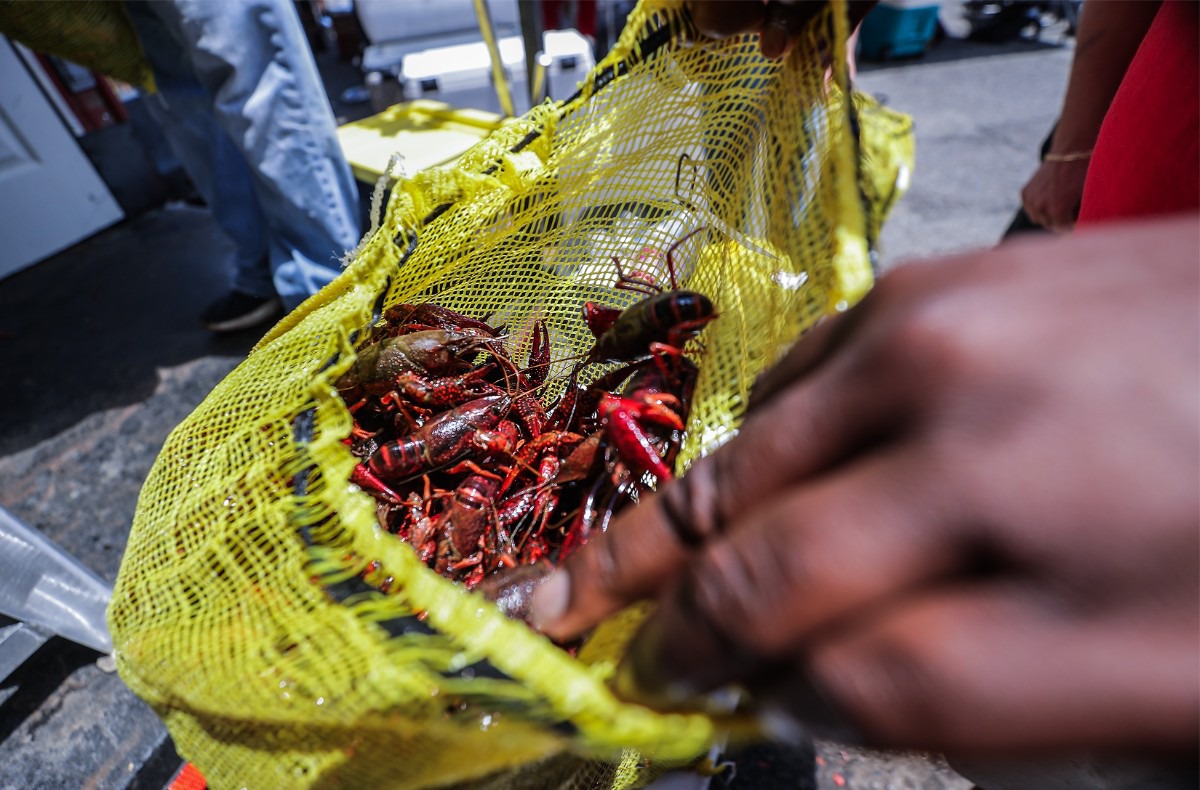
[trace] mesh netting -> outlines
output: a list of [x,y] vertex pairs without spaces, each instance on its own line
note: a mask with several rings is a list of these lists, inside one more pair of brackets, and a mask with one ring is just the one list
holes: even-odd
[[[617,46],[568,102],[539,106],[471,149],[454,167],[423,172],[394,185],[382,225],[367,238],[343,275],[281,322],[169,438],[145,485],[109,614],[121,676],[163,716],[181,754],[195,763],[215,786],[291,787],[311,783],[366,787],[412,787],[464,783],[479,787],[628,787],[703,755],[727,722],[696,714],[661,714],[617,701],[605,683],[643,611],[635,608],[611,619],[572,657],[483,599],[426,569],[409,546],[378,527],[373,499],[347,483],[356,461],[344,445],[352,420],[333,383],[354,363],[356,341],[391,304],[429,301],[504,326],[514,359],[527,356],[532,323],[545,320],[557,361],[544,397],[554,398],[576,357],[594,342],[579,314],[585,299],[626,307],[642,295],[615,288],[614,256],[630,261],[647,247],[664,250],[693,230],[702,229],[675,251],[680,284],[710,296],[720,314],[687,349],[701,370],[678,470],[727,439],[739,423],[753,379],[821,315],[856,301],[872,283],[854,106],[846,96],[842,52],[830,74],[818,63],[827,24],[844,41],[839,5],[783,64],[762,59],[753,36],[700,45],[679,2],[642,0]],[[365,581],[370,563],[395,580],[385,592]]]

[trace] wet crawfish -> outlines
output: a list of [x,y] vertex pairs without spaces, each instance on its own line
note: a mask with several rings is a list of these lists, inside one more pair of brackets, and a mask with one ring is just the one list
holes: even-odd
[[[677,289],[673,257],[682,239],[666,253],[672,289],[663,291],[645,274],[625,271],[618,260],[619,287],[647,295],[625,311],[587,303],[583,312],[596,344],[573,370],[557,403],[544,401],[551,360],[551,338],[544,320],[534,320],[516,335],[530,351],[525,365],[513,361],[500,330],[437,305],[403,304],[388,309],[338,386],[355,424],[347,443],[360,460],[350,480],[376,499],[380,525],[412,544],[427,567],[469,587],[480,586],[516,616],[524,616],[532,586],[557,562],[605,528],[616,511],[634,501],[652,483],[649,474],[667,481],[685,422],[696,369],[681,347],[716,316],[711,301],[701,294]],[[621,366],[579,387],[581,369],[595,362],[623,362]]]
[[360,350],[353,366],[335,383],[339,391],[347,392],[359,389],[374,395],[384,394],[394,387],[397,377],[407,373],[429,376],[442,376],[464,372],[470,367],[465,355],[494,342],[494,338],[485,332],[472,328],[456,329],[429,329],[386,338],[380,342]]
[[678,350],[716,316],[715,308],[708,297],[698,292],[678,289],[673,256],[679,246],[704,229],[700,228],[675,242],[665,253],[671,288],[666,291],[645,274],[625,273],[618,257],[612,258],[618,272],[617,288],[646,294],[646,298],[622,310],[586,301],[583,308],[584,321],[597,340],[586,357],[588,362],[629,361],[660,353],[663,346]]
[[476,399],[436,416],[413,433],[382,445],[370,458],[367,464],[369,470],[382,480],[402,480],[456,463],[475,449],[474,437],[479,430],[496,428],[508,412],[513,400],[506,394],[496,394]]

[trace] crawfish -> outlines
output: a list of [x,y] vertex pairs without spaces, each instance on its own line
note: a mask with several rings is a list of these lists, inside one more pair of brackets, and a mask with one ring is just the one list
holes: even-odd
[[427,470],[439,468],[459,460],[478,449],[474,438],[479,431],[496,428],[508,412],[513,400],[506,394],[495,394],[476,399],[434,417],[412,434],[382,445],[368,461],[368,469],[384,480],[406,479]]
[[542,478],[541,461],[547,456],[557,456],[560,447],[572,447],[583,441],[583,436],[568,432],[548,431],[522,444],[513,456],[514,462],[498,493],[505,494],[522,473],[530,470],[544,482],[548,477]]
[[415,403],[440,408],[458,405],[490,393],[498,392],[496,387],[482,380],[493,371],[494,365],[487,365],[458,376],[437,377],[427,380],[419,374],[410,371],[406,371],[396,376],[394,382],[396,390]]
[[[525,518],[533,507],[533,491],[525,489],[497,505],[493,503],[499,481],[488,475],[475,474],[469,476],[456,488],[445,517],[451,554],[447,559],[447,569],[455,571],[470,568],[474,569],[463,581],[469,588],[478,583],[487,571],[501,565],[509,567],[516,565],[509,530]],[[454,557],[464,558],[451,563]]]
[[493,501],[499,486],[499,481],[490,476],[476,473],[467,476],[454,490],[446,517],[451,542],[458,555],[465,557],[472,555],[479,550],[491,514]]
[[670,466],[678,449],[677,432],[668,441],[652,434],[653,425],[674,432],[683,431],[698,373],[696,365],[681,354],[665,358],[657,357],[654,365],[643,365],[627,379],[621,396],[604,394],[597,410],[607,436],[621,461],[638,474],[649,472],[664,481],[671,480]]
[[649,423],[677,430],[683,430],[683,425],[677,414],[665,406],[644,404],[627,398],[605,394],[602,398],[599,408],[599,415],[607,435],[620,459],[638,474],[649,472],[662,481],[672,480],[672,475],[645,429],[645,424]]
[[425,330],[387,338],[378,343],[360,350],[353,366],[338,379],[336,386],[342,392],[360,387],[367,392],[376,395],[383,394],[392,389],[396,377],[407,372],[430,375],[444,375],[459,372],[468,365],[462,355],[494,341],[490,335],[475,328]]
[[666,291],[647,276],[625,272],[618,257],[613,257],[618,273],[617,288],[643,293],[647,297],[623,310],[590,302],[584,303],[583,316],[596,341],[586,357],[586,362],[629,361],[663,353],[662,346],[679,349],[717,315],[709,297],[698,292],[678,289],[673,258],[674,251],[688,239],[700,232],[702,228],[691,232],[672,245],[667,251],[666,262],[672,287]]
[[477,330],[496,338],[498,331],[483,321],[471,318],[444,307],[430,303],[412,304],[402,303],[393,306],[384,312],[382,317],[386,323],[384,332],[394,335],[396,328],[402,332],[430,328],[450,330],[463,329]]

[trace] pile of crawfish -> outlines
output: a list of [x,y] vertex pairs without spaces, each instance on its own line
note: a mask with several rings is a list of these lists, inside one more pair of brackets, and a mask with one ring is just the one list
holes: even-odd
[[[663,291],[647,274],[623,271],[617,258],[618,286],[647,296],[625,310],[585,302],[582,316],[597,342],[572,368],[560,395],[545,401],[551,344],[544,321],[532,324],[529,357],[520,363],[510,355],[503,329],[433,304],[399,304],[387,310],[358,349],[356,363],[336,383],[355,421],[346,443],[359,461],[350,480],[375,498],[380,526],[411,544],[428,567],[469,587],[544,573],[607,526],[612,516],[655,482],[668,480],[686,423],[698,370],[681,349],[715,315],[711,301],[700,293],[676,289],[671,254],[682,240],[666,253],[673,289]],[[584,387],[579,380],[590,365],[615,365]]]

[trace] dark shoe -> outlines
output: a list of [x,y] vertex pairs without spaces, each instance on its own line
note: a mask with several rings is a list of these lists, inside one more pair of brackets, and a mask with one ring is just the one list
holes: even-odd
[[201,315],[201,321],[211,331],[220,333],[236,331],[253,327],[278,317],[282,312],[282,301],[276,296],[266,298],[256,297],[237,291],[232,291],[209,306]]

